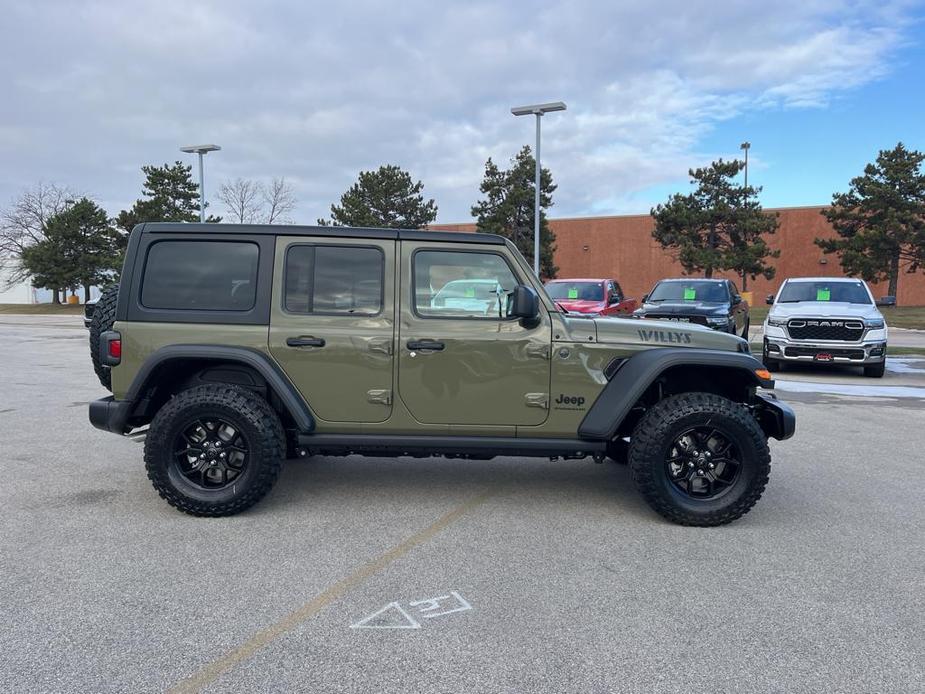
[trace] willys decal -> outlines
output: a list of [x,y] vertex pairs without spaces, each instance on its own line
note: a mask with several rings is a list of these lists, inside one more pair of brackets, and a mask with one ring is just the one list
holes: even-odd
[[661,330],[651,329],[649,330],[641,329],[637,331],[642,342],[656,342],[672,344],[689,344],[692,340],[690,333]]

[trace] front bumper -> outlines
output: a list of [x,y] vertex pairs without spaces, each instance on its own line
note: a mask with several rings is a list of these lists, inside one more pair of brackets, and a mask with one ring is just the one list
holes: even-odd
[[869,365],[883,362],[886,354],[886,343],[885,339],[868,340],[857,342],[793,340],[785,337],[765,336],[763,346],[764,354],[771,359],[784,362],[849,365]]
[[132,409],[132,402],[123,400],[121,401],[115,400],[113,396],[108,397],[89,402],[89,418],[92,425],[99,429],[120,435],[124,435],[130,427],[126,425]]

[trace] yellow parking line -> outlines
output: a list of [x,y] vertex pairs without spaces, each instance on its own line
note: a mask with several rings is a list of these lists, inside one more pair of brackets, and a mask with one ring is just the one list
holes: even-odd
[[487,493],[476,496],[450,511],[425,528],[358,569],[354,573],[339,581],[316,597],[279,621],[261,630],[237,648],[209,664],[169,690],[174,694],[185,694],[199,691],[273,641],[291,631],[350,590],[406,554],[414,548],[424,543],[486,501],[492,495]]

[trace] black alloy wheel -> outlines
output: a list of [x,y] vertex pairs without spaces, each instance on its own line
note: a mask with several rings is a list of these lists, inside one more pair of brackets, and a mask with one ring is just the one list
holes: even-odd
[[770,457],[766,435],[750,409],[745,405],[712,393],[689,392],[668,396],[651,406],[635,426],[630,440],[629,465],[637,488],[651,507],[670,521],[683,525],[716,526],[731,522],[748,512],[761,496],[769,479]]
[[287,440],[278,414],[261,394],[233,384],[210,383],[179,392],[165,403],[153,418],[145,440],[145,463],[149,478],[161,497],[181,511],[198,516],[228,516],[247,509],[266,495],[278,479],[287,444]]
[[715,426],[696,426],[685,431],[675,438],[669,446],[665,462],[669,479],[678,490],[690,498],[700,500],[711,500],[720,497],[737,481],[741,467],[741,455],[730,437]]
[[221,418],[203,417],[191,422],[180,431],[174,442],[174,459],[180,473],[192,484],[204,490],[216,490],[221,489],[235,482],[245,470],[249,461],[249,447],[246,438],[234,424]]

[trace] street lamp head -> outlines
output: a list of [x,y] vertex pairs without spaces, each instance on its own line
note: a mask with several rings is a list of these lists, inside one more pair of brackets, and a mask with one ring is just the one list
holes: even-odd
[[511,108],[511,113],[516,116],[531,115],[542,115],[549,112],[562,111],[566,110],[566,105],[563,101],[554,102],[539,104],[529,105]]
[[750,142],[745,141],[747,142],[743,142],[740,146],[740,149],[745,150],[747,151],[750,147]]
[[186,146],[180,148],[180,151],[187,153],[205,154],[209,152],[222,150],[220,146],[213,144],[206,144],[202,145]]

